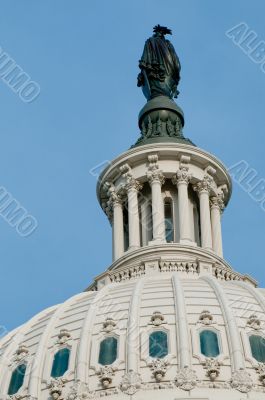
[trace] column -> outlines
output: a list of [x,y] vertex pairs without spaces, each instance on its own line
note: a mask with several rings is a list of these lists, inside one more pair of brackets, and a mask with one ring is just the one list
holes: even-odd
[[152,198],[152,208],[153,230],[153,242],[165,243],[165,226],[164,207],[161,188],[165,180],[162,172],[159,168],[157,163],[158,159],[157,155],[153,155],[148,157],[149,163],[149,169],[148,167],[147,177],[151,186]]
[[108,189],[107,193],[109,198],[107,205],[108,210],[111,210],[112,218],[112,230],[113,252],[113,261],[117,260],[124,252],[124,237],[123,214],[123,203],[121,197],[117,193],[114,185],[107,183],[106,186]]
[[211,197],[210,201],[211,211],[211,216],[212,234],[213,250],[221,257],[223,257],[222,241],[221,220],[221,214],[224,208],[224,205],[223,201],[220,196],[214,196],[216,197]]
[[131,178],[126,186],[128,197],[128,212],[129,234],[129,250],[133,250],[140,247],[140,223],[139,212],[138,197],[138,193],[142,186],[140,183],[133,178]]
[[114,261],[121,257],[124,252],[124,236],[123,215],[123,206],[121,200],[116,200],[114,201],[113,202],[113,222],[112,226],[113,232],[113,259]]
[[206,249],[212,250],[212,240],[211,221],[210,212],[209,195],[213,180],[212,177],[206,175],[203,180],[199,182],[194,186],[194,190],[198,192],[200,205],[200,213],[201,235],[201,246]]
[[188,172],[188,167],[186,166],[180,168],[177,172],[175,177],[172,180],[173,184],[177,185],[178,191],[178,199],[179,219],[180,243],[186,244],[190,244],[192,240],[190,221],[190,212],[189,205],[188,190],[188,186],[191,176]]

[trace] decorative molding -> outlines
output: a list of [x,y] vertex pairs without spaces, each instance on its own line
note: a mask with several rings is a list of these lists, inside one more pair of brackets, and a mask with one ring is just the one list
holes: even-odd
[[206,174],[207,175],[204,175],[203,179],[194,185],[193,186],[194,191],[198,192],[199,194],[202,193],[206,193],[210,194],[210,192],[212,189],[214,181],[212,177]]
[[112,384],[113,378],[117,369],[117,368],[107,365],[102,367],[101,367],[99,371],[98,370],[97,375],[99,375],[99,379],[103,388],[106,389]]
[[132,190],[139,191],[142,189],[142,184],[134,178],[131,167],[126,163],[120,167],[120,170],[122,174],[126,181],[125,188],[126,191]]
[[178,171],[177,171],[175,176],[172,178],[172,182],[173,184],[178,186],[180,184],[185,183],[187,186],[192,177],[192,174],[189,174],[189,167],[186,165],[182,165]]
[[197,262],[177,261],[161,261],[159,266],[160,272],[178,272],[195,273],[199,273],[199,266]]
[[206,326],[208,326],[214,324],[214,320],[213,316],[208,310],[204,310],[204,312],[203,310],[199,317],[199,321],[198,322]]
[[216,265],[213,269],[214,276],[219,280],[232,281],[242,281],[242,283],[245,279],[245,277],[241,275],[241,274],[229,269],[226,267],[220,265]]
[[7,400],[27,400],[25,399],[31,400],[31,399],[33,400],[30,395],[29,395],[25,389],[21,391],[18,391],[20,392],[13,395],[7,396]]
[[165,319],[163,314],[159,311],[156,311],[152,314],[151,319],[151,324],[155,326],[159,326],[164,323]]
[[144,265],[141,265],[133,267],[128,267],[125,269],[113,272],[114,273],[110,275],[110,281],[114,283],[116,283],[139,278],[145,275],[145,267]]
[[168,366],[169,363],[168,360],[164,359],[153,359],[149,365],[152,371],[153,371],[153,375],[157,382],[161,382],[165,376]]
[[150,184],[151,184],[156,181],[157,181],[162,185],[164,184],[165,180],[165,178],[162,171],[159,169],[158,162],[158,156],[154,154],[155,155],[150,155],[148,156],[149,166],[147,172],[147,178]]
[[123,204],[123,200],[121,196],[117,191],[114,184],[113,183],[105,182],[104,187],[106,191],[109,198],[108,202],[107,203],[107,207],[114,208],[112,207],[116,204]]
[[63,345],[67,343],[71,338],[71,333],[66,329],[61,329],[59,334],[58,335],[58,339],[56,343],[60,345]]
[[249,374],[246,370],[242,369],[236,371],[232,374],[231,385],[231,387],[243,393],[247,393],[251,391],[253,387],[253,383],[251,378]]
[[217,171],[216,171],[215,167],[214,169],[211,165],[208,165],[204,170],[205,174],[211,175],[211,176],[215,175]]
[[103,323],[103,331],[107,333],[108,333],[112,332],[115,328],[116,326],[116,322],[112,319],[114,318],[107,317],[105,321]]
[[261,321],[257,316],[256,314],[252,314],[249,318],[247,322],[247,327],[248,327],[255,330],[260,330],[261,328]]
[[211,389],[224,389],[229,390],[229,393],[226,394],[232,393],[231,392],[231,386],[230,382],[226,382],[222,381],[223,382],[209,381],[199,381],[197,385],[198,388]]
[[256,368],[257,372],[259,376],[259,380],[260,380],[263,386],[265,386],[265,363],[259,363],[259,364]]
[[[163,110],[163,114],[160,119],[160,114],[156,115],[156,117],[148,115],[144,117],[141,123],[141,137],[138,139],[137,144],[145,144],[146,140],[151,138],[166,137],[177,138],[187,144],[193,144],[189,139],[184,138],[182,131],[183,123],[181,117],[176,113],[171,113],[173,112]],[[166,112],[166,117],[164,116]]]
[[211,209],[217,208],[218,209],[220,213],[222,213],[225,207],[224,202],[221,196],[217,195],[219,196],[212,196],[210,199],[210,205]]
[[[148,261],[143,262],[135,263],[135,265],[130,265],[111,270],[109,271],[108,276],[111,283],[118,283],[126,281],[140,278],[146,275],[146,269],[145,265]],[[199,275],[200,271],[200,258],[196,261],[167,260],[159,261],[159,267],[157,271],[161,273],[176,272],[181,272],[187,274],[195,275]],[[217,263],[213,263],[212,269],[212,273],[214,277],[218,280],[231,281],[237,281],[246,282],[246,276],[234,271],[230,268],[224,265]],[[94,291],[98,291],[97,282],[95,282],[86,290]]]
[[204,362],[203,363],[204,367],[206,370],[206,374],[210,379],[211,381],[215,381],[218,377],[220,374],[220,362],[215,358],[206,358]]
[[129,395],[133,395],[134,394],[140,389],[141,389],[142,384],[142,380],[141,379],[140,374],[136,373],[132,371],[130,371],[124,375],[120,386],[121,391]]
[[90,397],[92,392],[89,392],[89,390],[88,385],[85,384],[81,382],[75,382],[71,388],[66,398],[66,400],[80,400],[93,398],[95,397]]
[[194,389],[196,387],[197,383],[197,377],[195,371],[189,368],[189,367],[185,367],[177,373],[175,380],[177,386],[181,389],[186,391],[190,391]]
[[175,391],[175,382],[169,381],[163,382],[163,381],[161,382],[151,383],[147,383],[143,384],[143,390],[163,390],[174,389]]
[[26,359],[27,358],[29,354],[29,350],[27,346],[23,343],[22,344],[21,343],[16,351],[14,358],[14,362],[17,363],[21,362],[21,361]]
[[55,378],[57,379],[52,379],[48,385],[49,392],[53,400],[59,400],[63,399],[62,395],[64,386],[67,381],[66,379],[62,378]]

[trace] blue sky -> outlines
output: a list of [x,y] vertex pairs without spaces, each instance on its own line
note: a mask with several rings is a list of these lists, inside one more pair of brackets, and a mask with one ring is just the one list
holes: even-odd
[[[0,324],[9,330],[22,323],[44,308],[64,300],[88,286],[92,279],[111,264],[111,231],[108,221],[98,205],[95,194],[96,180],[88,171],[105,160],[110,160],[130,147],[138,138],[137,115],[145,100],[140,89],[136,87],[138,65],[145,39],[149,37],[155,24],[168,25],[173,31],[172,41],[182,62],[179,104],[184,109],[186,122],[184,133],[200,147],[214,154],[230,167],[242,160],[256,172],[256,180],[265,178],[264,148],[265,72],[225,35],[225,31],[244,21],[256,34],[259,41],[265,40],[264,16],[265,8],[264,1],[232,1],[214,2],[210,0],[136,0],[132,1],[108,0],[95,1],[79,0],[31,0],[1,1],[0,26],[0,46],[42,88],[39,97],[31,103],[25,103],[0,79],[1,122],[0,171],[0,185],[6,188],[38,221],[38,229],[30,236],[24,239],[0,216],[1,289],[0,294]],[[224,257],[237,271],[250,274],[265,287],[263,251],[265,244],[265,212],[257,201],[250,196],[248,188],[235,183],[232,199],[223,217]]]

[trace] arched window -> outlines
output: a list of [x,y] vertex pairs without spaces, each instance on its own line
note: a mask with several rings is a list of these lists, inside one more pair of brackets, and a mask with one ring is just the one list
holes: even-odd
[[127,251],[129,247],[129,229],[128,212],[128,204],[125,204],[124,208],[123,209],[123,218],[124,228],[123,226],[124,232],[124,251]]
[[217,357],[220,353],[220,351],[218,339],[218,335],[214,332],[210,330],[205,330],[200,333],[200,341],[201,353],[207,357]]
[[150,357],[157,358],[164,358],[168,353],[168,337],[166,333],[162,331],[156,331],[149,335],[149,353]]
[[118,341],[115,337],[109,337],[105,339],[100,343],[99,360],[99,364],[104,365],[110,365],[117,359],[117,355]]
[[261,363],[265,363],[265,338],[262,337],[257,335],[253,335],[249,337],[249,338],[252,354],[252,355],[257,361]]
[[69,363],[70,351],[68,348],[64,348],[64,349],[59,350],[54,356],[52,368],[51,375],[53,378],[57,378],[63,376],[64,374],[68,369]]
[[166,241],[169,243],[174,241],[174,227],[173,218],[172,203],[171,199],[167,198],[166,198],[164,203],[165,223],[165,227]]
[[25,364],[21,364],[13,371],[10,382],[8,390],[8,395],[12,395],[16,394],[23,385],[25,375],[26,371],[26,366]]
[[147,240],[148,238],[147,245],[149,241],[153,240],[153,223],[152,208],[152,204],[148,204],[147,209],[147,215],[146,219],[145,224],[147,231]]

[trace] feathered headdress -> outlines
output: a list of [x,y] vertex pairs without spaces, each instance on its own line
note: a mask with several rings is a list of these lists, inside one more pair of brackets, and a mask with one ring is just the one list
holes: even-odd
[[168,27],[160,26],[159,24],[157,25],[153,28],[153,32],[156,33],[160,33],[164,35],[168,34],[172,35],[172,33],[171,29],[166,28]]

